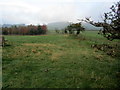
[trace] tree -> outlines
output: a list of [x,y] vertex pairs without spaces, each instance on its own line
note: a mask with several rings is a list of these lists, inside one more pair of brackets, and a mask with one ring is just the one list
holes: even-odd
[[38,29],[36,30],[38,30],[38,34],[42,34],[43,31],[40,25],[38,25]]
[[103,20],[103,22],[94,22],[91,20],[89,19],[91,18],[86,18],[85,20],[81,20],[87,22],[95,26],[100,27],[104,27],[102,28],[104,29],[100,30],[100,34],[101,34],[109,40],[118,39],[120,39],[120,1],[118,2],[114,5],[112,5],[112,7],[110,9],[111,11],[107,13],[104,13]]
[[42,31],[42,34],[46,34],[47,32],[47,26],[46,25],[42,25],[41,27]]
[[60,29],[59,31],[56,27],[55,30],[55,31],[58,35],[60,33]]
[[[80,31],[84,31],[85,30],[82,26],[81,23],[75,23],[71,24],[68,26],[67,27],[65,30],[65,33],[69,32],[69,34],[74,34],[79,35],[80,33]],[[76,33],[75,34],[75,32],[76,32]]]
[[2,34],[4,35],[8,35],[8,29],[9,28],[5,27],[3,28],[2,29]]

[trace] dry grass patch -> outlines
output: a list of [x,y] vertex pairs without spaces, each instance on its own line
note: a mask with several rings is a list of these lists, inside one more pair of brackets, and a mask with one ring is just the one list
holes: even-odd
[[68,37],[70,35],[64,35],[64,37]]
[[96,58],[95,59],[102,61],[104,57],[104,55],[96,52],[97,51],[94,51],[92,56]]
[[81,52],[79,53],[86,56],[90,53],[87,51],[87,50],[85,50]]
[[47,43],[46,44],[40,43],[41,44],[35,43],[26,43],[22,45],[29,46],[36,46],[49,47],[56,47],[56,45]]
[[13,53],[12,53],[11,57],[14,58],[21,56],[23,56],[21,57],[25,56],[29,54],[28,52],[29,52],[27,48],[19,47],[20,48],[16,47],[18,48],[13,49]]
[[95,58],[99,60],[103,60],[103,55],[96,55]]
[[52,53],[51,60],[54,61],[59,59],[60,57],[65,55],[65,53],[63,52],[54,52],[56,53]]
[[39,52],[34,55],[39,56],[43,53]]

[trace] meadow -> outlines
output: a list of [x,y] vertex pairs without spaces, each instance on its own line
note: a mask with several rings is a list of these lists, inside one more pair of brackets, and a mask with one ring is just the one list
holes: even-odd
[[5,37],[8,41],[7,40],[7,44],[2,50],[2,87],[5,88],[117,88],[119,87],[120,73],[120,54],[118,53],[120,48],[117,48],[118,52],[117,52],[116,56],[114,56],[110,55],[103,51],[96,48],[92,48],[91,45],[96,44],[100,45],[101,44],[106,44],[114,47],[115,45],[120,43],[120,40],[118,40],[110,41],[103,37],[103,36],[96,34],[99,32],[95,31],[86,31],[77,37],[64,34],[52,34],[37,36],[5,36]]

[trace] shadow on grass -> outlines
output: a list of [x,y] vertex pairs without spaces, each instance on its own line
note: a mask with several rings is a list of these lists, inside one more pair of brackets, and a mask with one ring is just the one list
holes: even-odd
[[4,45],[7,46],[8,47],[9,46],[13,46],[9,44]]

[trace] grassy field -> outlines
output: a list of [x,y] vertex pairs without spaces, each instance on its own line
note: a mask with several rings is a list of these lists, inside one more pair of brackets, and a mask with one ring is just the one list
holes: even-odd
[[96,44],[105,44],[114,45],[120,43],[120,41],[117,40],[113,41],[109,41],[101,36],[96,33],[98,32],[92,31],[93,32],[88,31],[83,33],[82,34],[82,35],[78,37],[70,36],[62,34],[58,35],[59,34],[50,35],[36,36],[5,36],[5,37],[8,41],[8,45],[3,48],[2,66],[2,70],[3,88],[114,88],[119,87],[119,80],[120,76],[119,71],[120,67],[119,65],[120,63],[119,56],[114,57],[106,54],[106,53],[95,48],[92,48],[91,45]]

